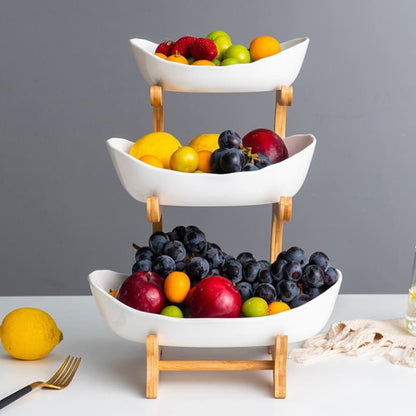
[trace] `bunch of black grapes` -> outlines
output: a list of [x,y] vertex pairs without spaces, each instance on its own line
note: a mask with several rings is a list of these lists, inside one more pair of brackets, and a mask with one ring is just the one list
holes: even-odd
[[212,172],[217,173],[229,173],[245,171],[253,171],[261,169],[272,164],[269,158],[266,154],[260,153],[252,154],[250,148],[244,148],[240,135],[235,130],[226,130],[220,134],[218,140],[219,148],[212,153],[210,160],[210,164]]
[[243,301],[253,296],[263,297],[268,303],[280,300],[288,304],[292,308],[305,303],[317,296],[335,283],[339,279],[336,269],[331,266],[327,255],[322,252],[315,252],[307,259],[305,251],[298,247],[292,247],[285,251],[281,252],[273,263],[266,260],[257,260],[251,252],[242,252],[235,257],[224,252],[218,244],[207,241],[205,233],[193,224],[189,226],[178,226],[169,232],[154,232],[149,238],[147,246],[136,247],[135,262],[132,268],[132,273],[143,271],[154,271],[164,278],[170,273],[176,270],[185,272],[189,277],[193,286],[203,278],[214,275],[224,276],[234,283],[240,292]]
[[304,250],[294,246],[285,251],[281,252],[273,263],[269,263],[263,260],[257,261],[251,253],[242,253],[235,259],[242,264],[242,274],[236,278],[230,277],[236,283],[243,300],[253,296],[263,297],[268,303],[275,301],[282,301],[286,303],[292,308],[302,305],[322,293],[337,282],[339,276],[336,270],[330,263],[328,256],[324,253],[319,251],[312,253],[308,260]]
[[135,262],[132,268],[132,272],[145,271],[154,271],[164,278],[170,273],[176,270],[185,272],[189,277],[193,285],[205,277],[215,275],[221,275],[221,268],[227,255],[221,249],[217,244],[208,242],[204,232],[194,225],[188,226],[178,226],[169,232],[155,232],[149,238],[147,246],[141,247],[136,247]]

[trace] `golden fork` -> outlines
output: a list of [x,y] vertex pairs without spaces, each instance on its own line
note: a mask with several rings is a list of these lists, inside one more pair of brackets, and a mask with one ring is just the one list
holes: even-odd
[[73,356],[68,356],[65,360],[61,366],[53,376],[46,382],[38,381],[32,383],[15,392],[1,400],[0,401],[0,409],[15,401],[36,388],[39,387],[54,389],[60,390],[68,386],[72,380],[77,370],[81,360],[81,358],[71,357]]

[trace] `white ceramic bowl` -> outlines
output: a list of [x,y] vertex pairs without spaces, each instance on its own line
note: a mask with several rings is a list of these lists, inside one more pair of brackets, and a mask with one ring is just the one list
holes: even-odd
[[143,77],[149,85],[160,85],[167,91],[224,93],[229,92],[254,92],[279,90],[283,86],[289,86],[294,82],[300,71],[309,43],[309,38],[304,37],[281,43],[281,53],[247,64],[240,64],[221,67],[205,66],[196,66],[174,63],[158,57],[154,54],[157,44],[144,39],[131,39],[130,41],[137,64]]
[[287,335],[289,343],[302,341],[320,332],[327,322],[333,310],[342,281],[342,273],[338,270],[339,278],[336,284],[320,295],[302,306],[275,315],[253,318],[176,318],[143,312],[134,309],[120,302],[108,293],[110,289],[117,290],[128,275],[106,270],[98,270],[91,273],[88,278],[91,290],[100,311],[105,321],[114,332],[121,337],[134,342],[145,343],[147,335],[152,334],[158,335],[160,345],[169,346],[219,348],[228,347],[248,347],[273,345],[276,335]]
[[232,173],[228,174],[196,173],[186,173],[165,169],[156,168],[133,157],[128,154],[133,142],[119,138],[114,138],[107,140],[107,146],[114,166],[119,179],[126,191],[135,199],[141,202],[146,202],[148,196],[158,196],[161,205],[172,206],[239,206],[258,205],[278,202],[281,196],[293,197],[301,187],[306,177],[312,158],[316,144],[316,138],[311,135],[297,135],[284,138],[290,156],[285,160],[257,171]]

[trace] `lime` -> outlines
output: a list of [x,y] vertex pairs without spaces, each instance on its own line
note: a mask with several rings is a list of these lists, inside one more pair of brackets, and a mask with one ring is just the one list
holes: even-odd
[[174,305],[170,305],[165,307],[164,307],[160,313],[161,314],[167,316],[179,318],[183,318],[183,314],[181,310],[178,306]]
[[241,312],[244,317],[253,317],[266,316],[268,313],[268,305],[265,299],[258,297],[251,297],[244,302],[241,308]]
[[214,41],[217,38],[221,36],[226,37],[231,40],[230,36],[225,31],[221,30],[215,30],[211,32],[206,36],[206,38]]
[[235,58],[226,58],[221,62],[221,66],[227,66],[231,65],[240,64],[239,60]]
[[1,342],[6,352],[15,358],[25,360],[37,360],[49,354],[54,348],[58,344],[62,341],[63,336],[52,317],[47,313],[39,309],[34,308],[24,307],[12,311],[4,318],[0,328],[0,332]]
[[249,63],[251,60],[250,52],[249,51],[245,46],[237,44],[234,44],[229,47],[224,53],[223,58],[225,60],[229,58],[233,58],[238,60],[239,63]]

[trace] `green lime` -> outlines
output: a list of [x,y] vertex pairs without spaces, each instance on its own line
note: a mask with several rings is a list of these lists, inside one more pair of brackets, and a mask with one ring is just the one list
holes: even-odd
[[221,62],[221,66],[225,66],[239,64],[241,63],[235,58],[227,58],[222,61]]
[[174,305],[170,305],[165,307],[164,307],[160,313],[161,314],[167,316],[179,318],[183,318],[183,314],[181,310],[178,306]]
[[258,297],[251,297],[244,302],[241,309],[241,312],[244,317],[255,317],[264,316],[268,315],[268,305],[265,299]]

